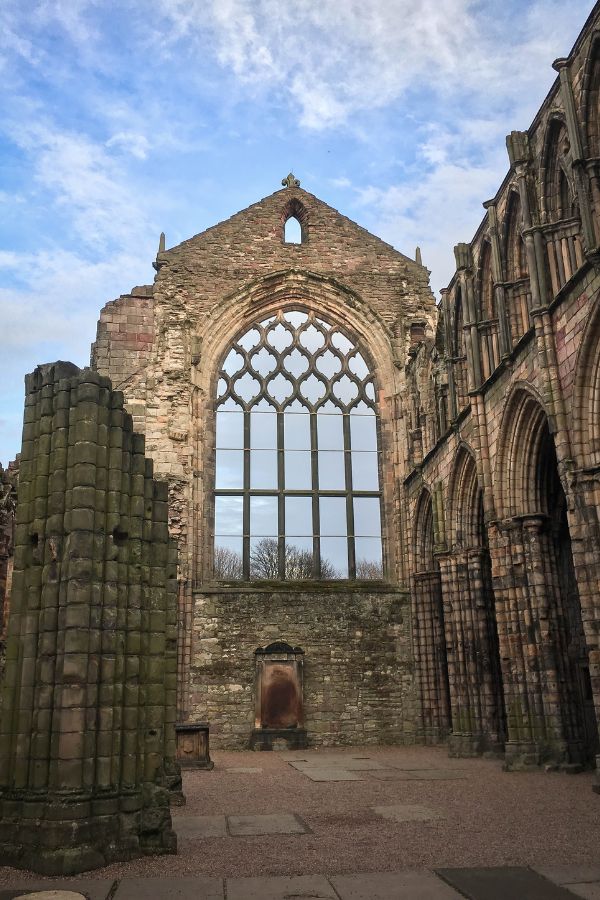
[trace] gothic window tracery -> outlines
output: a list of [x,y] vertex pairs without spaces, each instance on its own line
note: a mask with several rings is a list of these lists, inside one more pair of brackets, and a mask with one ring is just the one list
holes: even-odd
[[370,579],[382,577],[381,498],[378,454],[378,423],[375,382],[365,358],[348,335],[312,312],[296,308],[281,310],[251,326],[233,342],[223,362],[217,386],[216,420],[215,537],[214,572],[217,579]]

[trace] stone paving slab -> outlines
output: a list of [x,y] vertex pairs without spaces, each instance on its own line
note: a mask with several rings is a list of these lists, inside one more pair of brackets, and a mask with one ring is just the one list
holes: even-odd
[[367,759],[371,758],[367,754],[351,753],[344,753],[337,751],[306,750],[302,751],[278,751],[277,755],[285,761],[300,761],[309,762],[314,761],[315,765],[320,765],[319,761],[340,763],[350,759]]
[[414,779],[411,771],[397,769],[383,768],[380,770],[375,770],[368,773],[369,777],[378,780],[403,780],[410,781]]
[[411,769],[407,771],[413,780],[453,780],[464,779],[468,777],[466,773],[458,770],[446,769]]
[[540,866],[531,866],[533,870],[552,881],[558,884],[580,883],[589,882],[600,881],[600,864],[598,865],[562,865]]
[[382,769],[380,770],[368,772],[369,779],[374,779],[380,781],[413,781],[418,779],[413,778],[412,772],[398,769]]
[[415,870],[401,872],[360,874],[330,877],[330,881],[338,893],[340,900],[460,900],[461,895],[431,872]]
[[600,900],[600,882],[588,882],[586,883],[569,883],[564,887],[578,897],[584,898],[584,900]]
[[359,774],[340,768],[329,767],[325,768],[320,768],[312,767],[302,770],[298,770],[304,775],[314,782],[329,782],[352,781],[360,781],[364,780]]
[[382,764],[370,759],[358,758],[354,759],[347,759],[343,761],[321,761],[317,764],[311,761],[290,761],[289,765],[301,771],[309,771],[313,769],[331,768],[337,770],[341,769],[347,771],[362,771],[381,770],[385,768]]
[[114,886],[116,879],[78,879],[72,880],[62,879],[58,881],[29,882],[18,887],[0,889],[0,900],[11,900],[28,893],[59,890],[80,893],[90,900],[106,900]]
[[22,894],[15,898],[15,900],[86,900],[85,896],[81,893],[59,889],[58,890],[52,889],[54,890],[30,892]]
[[182,814],[172,816],[173,828],[179,838],[200,838],[223,837],[227,836],[227,829],[226,818],[224,815],[202,816],[190,816]]
[[469,900],[518,900],[573,900],[574,896],[571,890],[550,881],[528,867],[486,867],[484,868],[465,868],[435,869],[436,873]]
[[227,817],[229,833],[234,836],[282,834],[302,834],[307,833],[307,827],[293,814],[281,814],[245,815],[232,815]]
[[129,878],[123,879],[120,883],[113,900],[223,900],[225,893],[222,879],[203,876],[181,877]]
[[376,814],[386,819],[397,822],[410,822],[434,820],[443,818],[442,814],[438,811],[425,806],[414,804],[394,804],[383,806],[375,806],[371,808]]
[[270,877],[239,878],[227,880],[227,900],[339,900],[338,896],[326,877],[314,876]]

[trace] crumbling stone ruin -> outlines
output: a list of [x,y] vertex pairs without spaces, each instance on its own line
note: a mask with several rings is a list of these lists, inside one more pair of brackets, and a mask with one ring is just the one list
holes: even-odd
[[[46,872],[72,871],[136,853],[173,850],[165,784],[177,781],[172,725],[176,717],[189,730],[200,721],[216,747],[320,745],[447,741],[452,755],[494,754],[509,768],[543,764],[576,772],[599,754],[600,667],[600,11],[595,9],[568,57],[554,62],[558,77],[528,131],[507,137],[509,170],[472,240],[455,246],[456,270],[437,308],[420,257],[407,258],[305,190],[291,173],[277,192],[170,250],[161,235],[154,284],[135,288],[102,309],[88,371],[56,363],[29,376],[24,447],[20,467],[0,776],[4,859],[32,865],[33,820]],[[6,583],[11,551],[11,497],[4,475],[0,520],[0,578]],[[179,549],[178,587],[167,535],[168,528]],[[256,666],[272,650],[272,673]]]
[[167,486],[152,479],[152,462],[144,456],[144,438],[134,432],[120,392],[112,391],[109,380],[88,369],[81,371],[68,362],[41,366],[27,377],[24,433],[20,460],[13,577],[0,726],[0,862],[45,873],[66,875],[146,853],[176,852],[176,837],[170,825],[169,790],[178,791],[174,728],[176,663],[176,551],[167,529]]
[[[304,717],[309,741],[317,744],[448,739],[452,754],[495,753],[510,767],[542,763],[572,768],[593,762],[598,746],[600,699],[600,564],[597,383],[600,379],[600,117],[600,16],[594,11],[568,58],[554,62],[558,77],[529,130],[508,136],[509,170],[472,241],[455,246],[457,270],[436,309],[422,263],[403,256],[304,190],[291,174],[280,191],[170,250],[161,237],[154,285],[136,289],[103,308],[91,364],[119,385],[161,477],[169,482],[171,530],[180,548],[179,717],[209,720],[215,746],[246,747],[252,727],[254,650],[277,640],[304,649]],[[376,475],[368,476],[371,453],[380,461]],[[294,241],[286,229],[295,219],[300,236]],[[377,426],[368,439],[368,415]]]
[[12,580],[12,573],[14,554],[14,542],[15,516],[17,497],[18,461],[9,464],[6,470],[0,465],[0,645],[2,650],[0,657],[2,665],[4,661],[4,642],[6,634],[6,626],[8,618],[8,605]]

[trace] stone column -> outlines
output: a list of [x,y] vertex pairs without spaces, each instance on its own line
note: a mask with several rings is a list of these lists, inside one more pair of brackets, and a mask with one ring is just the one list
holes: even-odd
[[421,705],[422,736],[425,744],[436,743],[446,738],[450,727],[448,685],[448,676],[440,572],[436,570],[415,574],[412,580],[412,616],[413,648],[415,659],[415,669],[419,682]]
[[478,388],[481,384],[481,360],[475,303],[474,284],[474,278],[472,270],[472,257],[470,245],[463,243],[459,243],[454,248],[455,257],[461,286],[464,318],[463,322],[467,357],[467,373],[468,381],[467,390],[471,391]]
[[502,268],[502,255],[498,230],[497,208],[494,201],[490,200],[482,204],[488,213],[490,242],[492,255],[492,271],[497,314],[499,322],[499,332],[500,354],[502,358],[511,353],[511,340],[506,305],[505,289],[503,285],[504,279]]
[[516,517],[490,529],[494,590],[497,601],[499,639],[507,717],[508,739],[506,746],[506,764],[509,769],[548,762],[565,766],[582,762],[581,723],[577,715],[578,703],[571,695],[572,683],[567,669],[568,661],[564,640],[565,614],[559,591],[555,560],[546,527],[546,516]]
[[[575,472],[575,481],[573,490],[575,501],[568,515],[574,568],[577,580],[583,628],[588,651],[590,680],[590,684],[596,716],[596,729],[600,732],[600,526],[599,518],[600,502],[600,479],[597,471],[584,471]],[[600,754],[596,763],[597,772],[595,790],[600,793]]]
[[441,289],[442,301],[442,305],[444,313],[444,326],[445,346],[446,356],[449,362],[447,369],[448,379],[449,419],[451,422],[455,420],[458,413],[458,409],[453,358],[454,352],[452,336],[451,317],[452,311],[450,307],[449,293],[448,289]]
[[0,858],[3,863],[53,875],[67,875],[148,853],[176,852],[176,838],[171,826],[168,786],[180,791],[174,759],[173,670],[176,608],[167,522],[166,486],[152,481],[152,463],[144,457],[144,438],[133,433],[131,417],[123,411],[123,395],[112,391],[109,380],[88,369],[81,371],[67,362],[40,367],[26,379],[26,403],[17,515],[16,551],[0,732]]
[[440,556],[441,576],[449,676],[452,729],[449,741],[450,754],[454,756],[471,756],[486,752],[501,754],[504,736],[502,730],[501,693],[497,668],[497,650],[494,639],[493,610],[490,606],[494,599],[486,595],[484,549],[478,548]]

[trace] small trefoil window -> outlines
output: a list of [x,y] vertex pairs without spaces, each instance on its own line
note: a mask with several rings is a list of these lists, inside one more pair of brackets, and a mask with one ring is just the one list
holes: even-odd
[[290,216],[285,223],[284,228],[284,243],[301,244],[302,242],[302,230],[300,222],[295,216]]
[[251,326],[232,343],[219,372],[216,402],[216,453],[214,571],[216,579],[378,579],[382,578],[381,503],[378,444],[378,416],[374,378],[368,364],[351,337],[312,312],[296,309],[282,309]]

